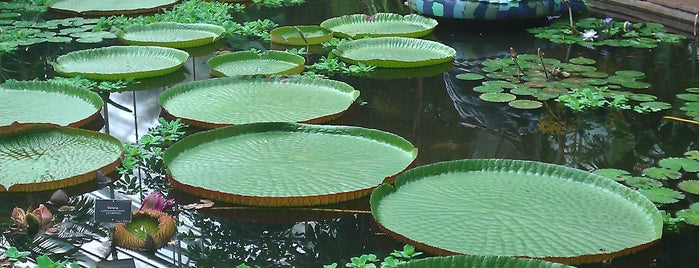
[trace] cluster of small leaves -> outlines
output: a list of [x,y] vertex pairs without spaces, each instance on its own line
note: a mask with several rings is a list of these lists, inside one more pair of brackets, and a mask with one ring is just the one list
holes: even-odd
[[[345,264],[345,267],[360,268],[375,268],[379,267],[384,268],[390,268],[395,267],[399,264],[412,260],[421,255],[422,255],[422,252],[417,252],[413,246],[409,245],[405,245],[401,251],[394,250],[390,255],[384,258],[382,262],[379,263],[377,256],[373,254],[364,254],[358,257],[351,257],[350,262]],[[335,268],[339,265],[336,263],[331,264],[322,266],[325,268]]]
[[570,93],[559,96],[555,101],[562,103],[575,112],[580,112],[602,108],[607,108],[615,110],[629,110],[633,108],[633,111],[640,113],[656,112],[662,110],[656,106],[640,105],[636,105],[632,107],[629,103],[629,98],[623,94],[610,94],[608,87],[592,87],[574,88]]
[[48,80],[48,81],[70,85],[74,87],[97,92],[121,92],[125,90],[130,84],[134,83],[133,79],[129,79],[113,81],[97,81],[84,78],[78,76],[68,78],[64,77],[55,77]]
[[363,63],[353,64],[348,64],[342,61],[338,58],[331,52],[326,56],[321,57],[318,61],[313,64],[306,67],[308,75],[315,75],[334,76],[339,75],[362,76],[374,70],[376,66],[367,65]]
[[[93,31],[94,24],[98,22],[98,19],[87,19],[76,17],[55,20],[41,21],[32,20],[28,21],[22,20],[15,20],[6,22],[0,21],[0,25],[5,22],[7,25],[1,26],[0,37],[0,52],[11,52],[22,46],[28,46],[45,42],[54,43],[63,43],[70,42],[74,40],[81,43],[96,43],[101,42],[105,39],[110,39],[117,38],[113,33],[101,31]],[[14,14],[20,15],[19,12]]]
[[181,123],[179,119],[169,122],[162,118],[159,118],[159,125],[150,129],[148,133],[139,139],[138,144],[124,144],[125,153],[121,165],[117,170],[121,174],[123,178],[115,182],[115,187],[128,194],[135,194],[146,189],[140,189],[138,182],[138,175],[140,174],[145,176],[144,182],[146,186],[155,189],[165,189],[167,183],[164,178],[165,171],[162,157],[166,149],[174,143],[184,137],[185,131],[187,125]]
[[695,121],[699,121],[699,87],[694,87],[692,88],[687,88],[685,93],[678,94],[676,97],[684,101],[684,105],[679,109],[685,112],[685,115],[691,118]]
[[259,8],[263,7],[266,8],[277,8],[289,6],[293,6],[300,5],[304,3],[304,0],[252,0],[252,3]]
[[[681,179],[685,173],[695,173],[699,172],[699,151],[689,151],[682,157],[675,157],[665,158],[658,161],[658,166],[645,168],[642,172],[641,176],[634,176],[625,170],[615,169],[599,169],[593,172],[593,173],[621,182],[642,194],[658,206],[662,206],[668,204],[676,203],[685,198],[685,194],[676,190],[666,187],[664,181]],[[666,229],[670,231],[677,231],[676,225],[679,221],[683,221],[687,223],[699,225],[699,221],[693,223],[683,218],[685,214],[689,218],[693,217],[693,210],[682,210],[682,213],[678,212],[675,219],[670,213],[663,212]],[[679,185],[692,180],[686,180],[677,185],[679,188],[691,194],[699,194],[699,192],[695,193]],[[699,219],[699,212],[697,212],[697,219]],[[699,209],[699,204],[695,208]]]
[[573,28],[566,20],[561,20],[544,27],[528,29],[529,32],[534,34],[538,38],[547,39],[555,43],[576,44],[587,46],[603,46],[649,48],[657,47],[657,43],[663,42],[670,43],[677,43],[684,39],[684,36],[668,33],[661,24],[648,22],[632,23],[627,21],[621,22],[614,21],[612,18],[601,19],[597,18],[584,18],[575,22]]
[[68,267],[73,268],[78,268],[81,266],[80,265],[74,262],[69,262],[69,260],[65,260],[61,261],[62,260],[53,261],[50,257],[41,255],[43,256],[38,256],[36,260],[37,264],[36,268],[64,268]]
[[19,251],[16,247],[12,246],[7,249],[3,254],[3,260],[7,260],[11,263],[20,262],[26,262],[27,258],[30,254],[30,252],[28,251]]
[[229,21],[220,25],[225,28],[228,34],[233,34],[245,36],[250,37],[256,37],[262,40],[269,40],[269,32],[279,25],[269,19],[265,19],[261,20],[259,19],[254,21],[247,21],[242,23],[242,24]]

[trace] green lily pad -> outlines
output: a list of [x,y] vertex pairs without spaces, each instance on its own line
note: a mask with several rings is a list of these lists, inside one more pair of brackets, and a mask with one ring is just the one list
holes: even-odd
[[249,51],[241,51],[217,56],[212,58],[207,61],[213,75],[221,77],[227,76],[246,75],[271,75],[275,74],[280,75],[296,74],[300,73],[304,70],[305,59],[298,55],[287,52],[270,50],[260,53]]
[[625,177],[624,182],[628,185],[632,187],[639,188],[654,188],[661,187],[664,185],[660,181],[646,177],[627,176],[629,177]]
[[140,24],[132,25],[116,33],[117,37],[123,42],[130,45],[147,45],[177,48],[185,48],[201,46],[213,43],[221,38],[226,31],[223,27],[216,25],[200,23],[190,23],[158,22],[144,25]]
[[473,73],[461,73],[454,76],[458,79],[463,80],[473,81],[477,80],[481,80],[485,78],[484,76],[479,74]]
[[699,161],[699,150],[691,150],[693,151],[689,151],[684,154],[687,158]]
[[[394,176],[410,165],[416,157],[417,149],[401,137],[381,131],[356,127],[340,126],[323,126],[288,123],[254,123],[220,128],[191,135],[172,145],[164,154],[164,160],[175,187],[195,195],[236,203],[259,206],[299,206],[318,205],[346,201],[368,195],[371,190],[387,178]],[[211,161],[211,159],[226,159],[226,161]]]
[[656,179],[662,180],[673,179],[678,179],[682,177],[682,173],[678,172],[678,171],[665,168],[651,167],[643,170],[644,175],[651,178]]
[[659,161],[658,164],[659,166],[678,171],[683,168],[686,172],[699,172],[699,161],[687,158],[682,158],[672,157],[670,158],[666,158]]
[[499,256],[487,256],[471,255],[467,256],[463,255],[453,255],[455,256],[437,257],[431,257],[413,260],[398,264],[393,267],[400,268],[484,268],[564,268],[574,268],[574,267],[558,263],[532,259],[519,258]]
[[74,41],[81,43],[99,43],[105,40],[101,39],[103,38],[95,37],[82,37],[77,39]]
[[0,190],[6,190],[16,192],[28,192],[52,190],[79,184],[94,179],[98,170],[106,174],[114,170],[119,164],[119,160],[122,154],[122,145],[119,140],[109,135],[92,131],[46,124],[15,124],[0,129]]
[[687,93],[683,94],[677,94],[676,97],[678,98],[686,101],[699,102],[699,94],[690,93]]
[[103,105],[103,99],[95,93],[83,90],[66,85],[48,82],[30,81],[6,82],[0,86],[0,126],[10,125],[14,122],[27,123],[49,123],[66,126],[80,127],[100,116],[100,111]]
[[514,108],[521,109],[535,109],[543,107],[543,103],[538,101],[532,100],[514,100],[509,102],[508,101],[508,105]]
[[664,110],[672,108],[671,104],[670,103],[662,102],[657,102],[653,101],[655,102],[643,102],[639,104],[641,106],[657,110]]
[[584,72],[580,74],[582,76],[590,78],[607,78],[609,75],[607,73],[603,72]]
[[648,94],[641,94],[635,93],[633,94],[629,94],[628,97],[629,99],[641,102],[647,102],[654,101],[658,98],[656,96]]
[[298,78],[268,79],[236,77],[198,81],[176,86],[162,93],[157,101],[168,114],[183,119],[184,123],[205,128],[217,127],[234,124],[242,124],[260,122],[292,122],[321,123],[339,117],[359,97],[359,92],[346,83],[326,79]]
[[456,51],[452,48],[437,42],[419,39],[399,37],[381,37],[377,38],[360,39],[342,43],[333,51],[340,59],[351,64],[362,63],[379,67],[388,68],[397,68],[416,67],[434,65],[452,61],[456,55]]
[[490,93],[484,93],[480,95],[479,96],[480,99],[485,101],[492,102],[510,102],[516,99],[516,96],[512,94],[508,93],[498,93],[492,92]]
[[137,1],[131,0],[103,0],[99,1],[87,0],[49,0],[46,3],[50,10],[72,14],[89,15],[113,15],[126,14],[145,13],[159,10],[165,7],[173,5],[178,1],[176,0],[141,0]]
[[379,13],[370,16],[363,14],[346,15],[328,19],[320,23],[320,26],[334,32],[335,36],[347,38],[376,37],[396,36],[397,37],[420,37],[431,33],[438,23],[435,19],[429,18],[415,14],[403,15],[388,13]]
[[518,88],[511,89],[510,92],[512,94],[525,96],[529,96],[533,95],[539,91],[540,90],[532,88],[526,87],[516,87]]
[[623,181],[628,177],[630,176],[630,173],[624,170],[608,168],[606,169],[600,169],[593,171],[593,173],[613,180],[618,181]]
[[[694,203],[689,209],[683,209],[676,212],[676,217],[681,218],[682,218],[685,223],[696,226],[699,226],[699,205],[696,204],[698,203]],[[691,207],[695,207],[695,209],[692,209]]]
[[482,86],[477,86],[473,88],[473,91],[481,93],[499,93],[504,91],[504,89],[500,87],[491,85],[480,85]]
[[276,28],[270,31],[270,41],[279,44],[299,46],[312,45],[317,45],[329,41],[333,36],[333,32],[319,26],[313,25],[306,25],[302,26],[285,26]]
[[699,180],[688,180],[678,183],[677,187],[682,190],[689,193],[697,195],[699,195]]
[[503,88],[511,89],[516,87],[519,85],[506,81],[496,80],[492,80],[490,81],[486,81],[482,83],[482,85],[491,86],[495,86]]
[[581,65],[591,65],[596,63],[596,61],[595,60],[583,57],[577,57],[569,60],[570,63]]
[[693,88],[688,88],[684,90],[690,93],[699,93],[699,87],[691,87]]
[[680,200],[685,198],[685,195],[682,193],[668,188],[662,187],[655,187],[651,188],[642,188],[637,190],[645,196],[650,200],[655,203],[662,204],[669,204],[678,202]]
[[55,70],[60,74],[66,76],[79,76],[90,79],[99,80],[107,80],[136,79],[159,76],[174,72],[182,66],[189,56],[187,52],[171,48],[151,46],[112,46],[99,48],[76,51],[60,56],[52,64]]
[[649,246],[658,241],[662,234],[663,220],[655,205],[640,194],[611,180],[590,173],[561,166],[529,161],[498,159],[475,159],[444,162],[423,166],[406,171],[396,178],[395,185],[383,184],[372,193],[370,200],[372,214],[381,228],[400,241],[412,244],[421,249],[436,254],[456,254],[512,256],[550,259],[569,264],[597,262],[633,252]]
[[651,87],[651,84],[645,82],[637,81],[625,81],[621,83],[621,86],[632,89],[646,89]]
[[615,72],[615,75],[624,77],[628,77],[632,78],[639,79],[645,78],[645,73],[639,71],[627,70],[620,70]]

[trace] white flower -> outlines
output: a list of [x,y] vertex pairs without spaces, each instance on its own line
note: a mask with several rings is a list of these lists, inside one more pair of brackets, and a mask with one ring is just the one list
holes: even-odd
[[595,38],[598,38],[597,32],[595,30],[589,29],[591,30],[586,30],[586,31],[582,33],[583,40],[586,41],[594,41]]

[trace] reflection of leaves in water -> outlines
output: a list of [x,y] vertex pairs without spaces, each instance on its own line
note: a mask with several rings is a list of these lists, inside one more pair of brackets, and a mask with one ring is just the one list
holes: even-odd
[[193,213],[191,217],[197,233],[191,232],[181,235],[180,239],[187,244],[182,251],[189,259],[189,265],[200,267],[212,267],[223,262],[235,265],[245,262],[249,265],[272,266],[282,266],[311,267],[320,263],[329,263],[359,255],[364,252],[375,252],[376,250],[366,246],[374,244],[365,241],[370,239],[368,224],[371,217],[367,215],[360,215],[352,217],[319,221],[266,224],[241,222],[236,220],[216,218],[198,213]]

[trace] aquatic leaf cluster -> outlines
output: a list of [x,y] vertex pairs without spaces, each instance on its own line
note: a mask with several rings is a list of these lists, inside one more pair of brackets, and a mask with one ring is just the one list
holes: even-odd
[[252,3],[259,8],[261,7],[270,8],[277,8],[289,6],[299,5],[303,4],[305,0],[252,0]]
[[685,115],[691,118],[695,121],[699,121],[699,88],[695,87],[685,89],[686,93],[682,93],[677,95],[676,97],[684,102],[683,106],[679,108],[682,111],[684,111]]
[[10,52],[15,50],[19,47],[42,43],[65,43],[75,41],[82,43],[96,43],[104,41],[106,39],[113,39],[117,37],[113,34],[105,31],[95,31],[93,28],[99,20],[97,19],[88,19],[76,17],[61,19],[56,19],[38,22],[33,20],[29,21],[19,20],[9,22],[5,25],[0,25],[0,52]]
[[125,143],[124,148],[125,152],[122,161],[122,165],[116,169],[123,178],[115,182],[115,187],[127,194],[133,194],[141,192],[148,192],[147,189],[141,189],[139,182],[139,178],[143,177],[143,181],[146,187],[157,189],[164,189],[167,184],[164,176],[165,170],[162,157],[166,148],[175,142],[184,137],[185,130],[188,126],[182,123],[178,120],[168,121],[162,118],[158,118],[159,125],[151,128],[147,134],[140,138],[137,144]]
[[[422,254],[422,252],[416,251],[414,246],[410,245],[405,245],[401,251],[395,250],[387,256],[380,262],[378,258],[375,254],[363,254],[358,257],[352,257],[348,263],[346,263],[344,267],[362,268],[377,268],[375,267],[388,268],[395,267],[400,264],[415,259]],[[323,268],[335,268],[339,266],[336,262],[328,265],[324,265]]]
[[611,75],[597,70],[594,60],[582,57],[573,58],[565,62],[532,54],[515,55],[513,51],[514,56],[501,59],[490,59],[481,62],[484,75],[476,73],[463,73],[456,75],[457,79],[475,81],[490,78],[472,89],[481,94],[480,98],[486,101],[497,102],[506,102],[512,107],[522,109],[534,109],[543,106],[542,101],[554,99],[574,111],[579,112],[604,108],[623,110],[632,110],[640,113],[655,112],[672,107],[669,103],[655,101],[657,97],[649,94],[637,93],[633,90],[650,88],[650,84],[640,80],[646,77],[644,73],[631,70],[620,70]]
[[603,19],[595,18],[583,18],[574,23],[574,28],[565,20],[556,21],[548,26],[528,29],[529,32],[534,34],[538,38],[547,39],[554,43],[575,44],[587,46],[602,46],[625,47],[648,48],[656,47],[658,43],[677,43],[685,39],[685,36],[668,33],[660,23],[645,22],[633,23],[627,21],[622,22],[607,18]]
[[[689,177],[689,174],[695,174],[699,172],[699,151],[690,151],[685,153],[684,157],[675,157],[665,158],[658,161],[658,166],[643,169],[640,176],[636,176],[624,170],[608,168],[595,170],[593,173],[615,180],[628,186],[644,195],[658,206],[676,203],[686,198],[685,194],[672,188],[674,181]],[[699,226],[699,205],[693,204],[690,208],[678,211],[674,219],[671,214],[666,212],[666,217],[665,222],[672,230],[674,223],[680,220],[690,224]],[[676,184],[677,188],[692,195],[699,195],[699,184],[697,180],[691,180],[685,179]]]

